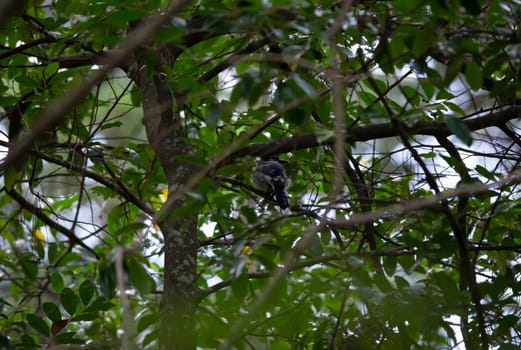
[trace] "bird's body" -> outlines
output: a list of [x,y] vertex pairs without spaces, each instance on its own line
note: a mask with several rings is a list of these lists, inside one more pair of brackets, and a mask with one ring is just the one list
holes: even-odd
[[279,161],[274,159],[264,160],[258,162],[253,178],[259,188],[267,193],[275,196],[275,199],[281,209],[285,209],[289,207],[288,198],[285,190],[288,181],[283,168]]

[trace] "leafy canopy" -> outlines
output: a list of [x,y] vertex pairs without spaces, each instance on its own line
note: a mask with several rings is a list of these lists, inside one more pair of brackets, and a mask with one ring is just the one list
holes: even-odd
[[[149,16],[166,16],[168,3],[160,0],[134,2],[111,0],[88,1],[32,0],[0,19],[0,91],[2,170],[0,198],[1,249],[0,254],[0,348],[39,348],[42,343],[59,346],[92,344],[93,348],[154,348],[158,345],[163,280],[177,273],[165,264],[164,236],[152,218],[179,188],[167,190],[167,182],[177,174],[159,160],[143,106],[150,97],[137,77],[139,71],[174,96],[173,113],[183,133],[174,138],[189,145],[192,152],[174,156],[174,164],[198,164],[201,176],[187,194],[170,218],[197,218],[197,289],[185,293],[196,295],[195,328],[198,347],[294,349],[394,349],[419,348],[514,349],[520,347],[520,230],[517,220],[521,207],[518,191],[519,138],[517,133],[520,95],[521,7],[516,1],[440,0],[354,1],[184,1],[143,45],[130,46]],[[280,155],[291,181],[288,192],[292,209],[280,212],[271,198],[255,188],[250,176],[258,156]],[[31,135],[36,137],[19,157],[6,160]],[[93,79],[102,68],[111,66],[104,79]],[[116,61],[118,49],[129,50],[129,54]],[[51,124],[46,118],[48,110],[57,111]],[[89,94],[73,95],[84,86]],[[35,134],[39,122],[46,127]]]

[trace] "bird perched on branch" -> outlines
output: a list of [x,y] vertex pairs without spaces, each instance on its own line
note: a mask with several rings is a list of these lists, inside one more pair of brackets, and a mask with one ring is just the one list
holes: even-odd
[[285,189],[288,183],[288,180],[285,174],[284,169],[279,161],[277,157],[272,157],[267,160],[262,160],[258,162],[253,177],[258,187],[269,195],[274,197],[281,209],[285,209],[289,207],[288,198]]

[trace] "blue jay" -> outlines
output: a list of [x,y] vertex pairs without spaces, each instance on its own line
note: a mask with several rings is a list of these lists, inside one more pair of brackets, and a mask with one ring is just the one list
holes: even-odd
[[288,181],[283,168],[276,157],[266,160],[262,160],[257,163],[256,169],[253,178],[259,188],[263,191],[270,195],[274,195],[277,202],[281,209],[285,209],[289,207],[288,198],[285,189],[287,185]]

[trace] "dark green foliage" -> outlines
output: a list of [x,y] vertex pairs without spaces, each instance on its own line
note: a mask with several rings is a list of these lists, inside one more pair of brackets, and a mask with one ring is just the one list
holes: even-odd
[[[195,331],[199,348],[216,349],[232,338],[237,349],[452,349],[461,338],[466,349],[517,349],[521,346],[520,329],[521,268],[517,253],[521,247],[521,206],[517,173],[520,145],[517,128],[521,93],[521,6],[515,1],[439,0],[355,1],[266,1],[204,0],[186,5],[144,45],[124,59],[70,109],[59,123],[50,124],[25,154],[1,171],[0,206],[0,350],[88,344],[100,348],[121,348],[126,340],[130,348],[157,349],[162,322],[164,278],[179,272],[164,265],[164,233],[185,229],[154,224],[153,216],[166,201],[180,194],[186,184],[166,189],[177,175],[154,152],[156,142],[189,144],[192,151],[172,154],[172,167],[188,163],[205,172],[167,219],[197,218],[197,276],[175,276],[197,281]],[[27,137],[45,111],[96,72],[151,14],[164,13],[166,1],[34,1],[0,24],[0,126],[3,157]],[[175,126],[183,130],[173,139],[154,137],[144,129],[144,106],[149,99],[134,80],[138,71],[166,86],[174,98]],[[283,213],[255,187],[250,177],[257,156],[278,154],[285,163],[291,209]],[[337,170],[335,137],[344,137],[342,166]],[[94,251],[79,247],[77,237]]]

